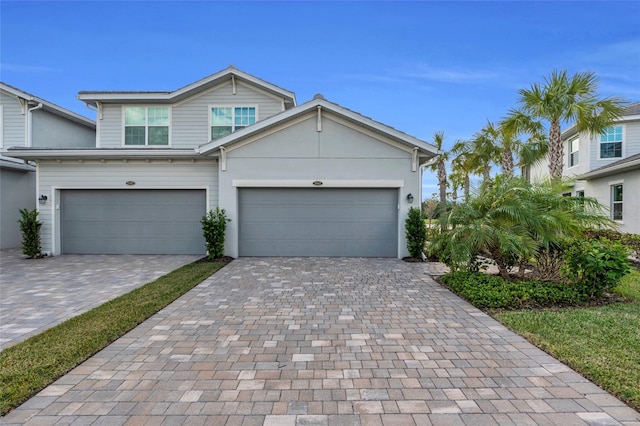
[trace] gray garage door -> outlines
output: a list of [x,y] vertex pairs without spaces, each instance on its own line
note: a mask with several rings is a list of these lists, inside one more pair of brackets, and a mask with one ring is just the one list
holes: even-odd
[[239,256],[334,256],[357,257],[397,257],[398,226],[397,217],[398,193],[395,189],[263,188],[240,188],[239,193]]
[[206,212],[205,190],[135,190],[62,190],[62,252],[80,254],[205,254],[205,249],[200,220]]

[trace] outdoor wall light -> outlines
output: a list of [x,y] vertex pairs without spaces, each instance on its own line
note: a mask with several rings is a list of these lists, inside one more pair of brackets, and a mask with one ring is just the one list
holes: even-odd
[[412,204],[414,200],[413,194],[409,193],[406,198],[407,198],[407,202],[410,204]]
[[38,199],[39,203],[41,204],[45,204],[47,202],[48,198],[45,194],[41,195]]

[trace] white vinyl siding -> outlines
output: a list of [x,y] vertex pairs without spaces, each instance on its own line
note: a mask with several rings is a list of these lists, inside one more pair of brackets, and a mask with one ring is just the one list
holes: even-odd
[[[172,148],[195,148],[210,141],[210,134],[209,117],[210,105],[251,105],[257,108],[256,122],[270,117],[283,111],[283,103],[281,99],[255,89],[251,86],[236,81],[236,94],[232,94],[232,86],[229,82],[172,105],[170,116],[170,144]],[[123,146],[123,104],[102,104],[102,120],[99,120],[99,137],[101,148],[119,148]]]
[[[55,249],[52,234],[60,231],[57,221],[61,212],[54,210],[60,201],[57,197],[60,189],[121,189],[125,188],[140,189],[206,189],[208,194],[208,208],[215,208],[218,204],[218,165],[215,160],[198,160],[194,163],[188,160],[175,160],[169,164],[164,160],[152,160],[148,164],[143,160],[129,160],[126,164],[119,160],[109,160],[104,163],[97,161],[86,161],[82,163],[70,160],[65,160],[60,163],[53,161],[41,161],[39,167],[39,194],[47,195],[49,201],[43,205],[39,205],[40,218],[44,223],[41,231],[43,251],[51,252]],[[134,186],[126,186],[127,181],[135,182]]]
[[19,102],[16,98],[3,92],[0,92],[0,103],[2,106],[2,148],[6,149],[13,146],[24,147],[26,146],[26,136],[25,132],[26,126],[26,114],[22,114]]

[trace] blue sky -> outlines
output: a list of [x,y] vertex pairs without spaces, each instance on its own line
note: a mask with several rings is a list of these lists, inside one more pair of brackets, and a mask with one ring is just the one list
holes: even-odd
[[[220,2],[118,1],[106,2],[0,1],[0,80],[90,118],[95,114],[75,98],[80,90],[174,90],[234,64],[237,68],[296,93],[299,104],[319,93],[336,103],[429,142],[436,131],[444,131],[447,148],[458,139],[468,139],[489,120],[498,121],[515,105],[518,90],[540,81],[554,69],[595,72],[600,78],[602,96],[621,96],[630,101],[640,101],[640,2],[458,2],[415,1],[411,2]],[[435,191],[435,176],[427,175],[423,182],[425,198]]]

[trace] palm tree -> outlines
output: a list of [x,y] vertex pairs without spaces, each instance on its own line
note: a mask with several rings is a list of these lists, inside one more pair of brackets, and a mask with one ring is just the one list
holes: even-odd
[[451,162],[452,175],[453,174],[461,177],[465,200],[469,197],[470,189],[470,176],[478,173],[479,171],[471,152],[467,151],[469,144],[464,141],[457,141],[453,146],[452,153],[456,155]]
[[[499,125],[501,130],[515,140],[514,146],[518,160],[516,164],[521,170],[521,175],[525,180],[530,181],[530,168],[546,157],[548,153],[548,141],[544,127],[540,121],[535,120],[521,111],[513,110],[509,116],[501,121]],[[520,138],[526,136],[524,143]]]
[[520,106],[520,111],[511,111],[511,115],[522,113],[529,116],[533,119],[548,122],[549,126],[549,171],[551,179],[558,180],[562,177],[564,152],[561,136],[561,124],[575,123],[578,132],[587,131],[593,134],[600,133],[622,114],[625,102],[617,98],[607,98],[599,99],[597,95],[598,81],[596,75],[591,72],[576,73],[570,78],[566,70],[562,71],[554,70],[549,78],[545,78],[544,84],[535,83],[528,89],[521,89],[519,102]]
[[456,205],[445,215],[439,218],[441,228],[447,230],[433,237],[429,250],[431,254],[436,254],[453,269],[476,270],[478,256],[488,257],[495,262],[503,278],[508,278],[510,267],[524,264],[540,252],[568,237],[575,237],[587,226],[609,227],[613,222],[603,214],[602,207],[595,198],[560,197],[567,183],[546,182],[541,184],[531,184],[520,178],[501,174],[493,180],[491,185],[483,185],[464,202]]
[[437,176],[438,180],[440,201],[442,208],[446,203],[447,176],[446,165],[449,159],[449,153],[443,150],[444,138],[444,131],[439,131],[434,134],[434,144],[437,147],[439,154],[434,162],[429,165],[429,169],[437,172]]
[[499,157],[500,151],[494,141],[494,136],[486,125],[479,133],[477,133],[467,146],[467,150],[470,154],[470,160],[481,172],[484,183],[489,182],[490,178],[491,166]]

